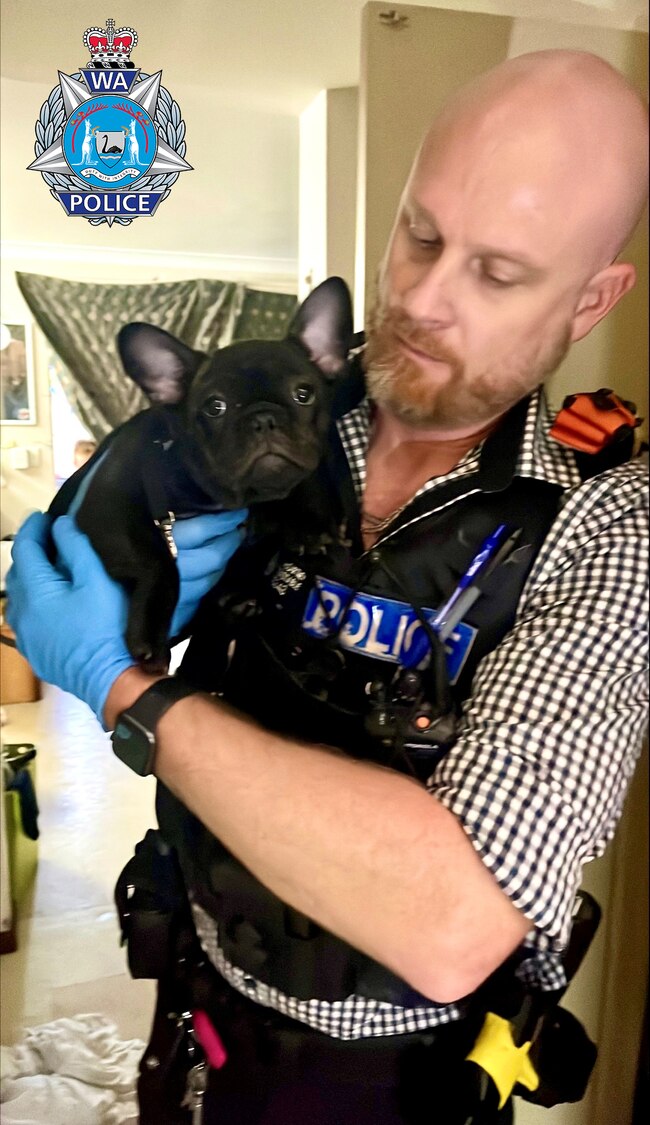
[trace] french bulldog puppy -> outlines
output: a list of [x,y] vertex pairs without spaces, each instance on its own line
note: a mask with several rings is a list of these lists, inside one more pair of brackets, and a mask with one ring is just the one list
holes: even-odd
[[282,500],[316,469],[324,451],[336,385],[345,373],[352,332],[352,312],[349,292],[343,279],[331,277],[314,289],[295,314],[284,341],[246,341],[227,346],[210,355],[192,349],[163,330],[145,323],[129,323],[118,332],[118,348],[125,371],[146,393],[152,405],[120,426],[102,442],[93,457],[61,487],[48,510],[53,518],[69,511],[89,538],[109,574],[125,587],[131,599],[125,641],[133,658],[149,671],[165,671],[170,659],[168,633],[179,590],[172,529],[175,520],[207,511],[229,510]]

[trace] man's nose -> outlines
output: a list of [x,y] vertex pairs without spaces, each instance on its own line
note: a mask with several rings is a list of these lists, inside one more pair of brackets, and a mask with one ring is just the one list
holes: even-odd
[[430,327],[444,328],[449,326],[454,322],[456,315],[456,304],[455,297],[456,285],[453,263],[442,254],[435,260],[421,265],[401,295],[401,305],[413,320],[426,324]]

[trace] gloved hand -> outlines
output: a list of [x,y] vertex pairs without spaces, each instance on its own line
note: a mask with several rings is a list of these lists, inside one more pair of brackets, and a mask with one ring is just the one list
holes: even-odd
[[172,620],[170,634],[172,638],[177,637],[191,621],[202,598],[220,579],[231,557],[242,542],[245,534],[242,524],[248,513],[245,508],[236,511],[203,514],[186,519],[177,520],[174,525],[173,534],[178,551],[177,563],[180,580],[179,598]]
[[126,647],[124,639],[128,608],[128,598],[121,586],[109,577],[88,539],[76,526],[71,516],[59,517],[52,526],[52,536],[58,552],[58,568],[51,564],[45,552],[51,521],[45,514],[38,512],[30,516],[18,532],[12,548],[12,565],[6,579],[8,601],[6,617],[17,638],[17,646],[40,678],[75,695],[89,705],[102,723],[104,706],[111,686],[120,674],[135,663]]
[[[34,513],[21,527],[12,546],[12,566],[7,575],[7,620],[16,634],[18,648],[40,678],[76,695],[90,706],[103,724],[103,709],[111,686],[121,672],[135,664],[124,643],[129,601],[122,587],[109,577],[87,537],[77,528],[72,516],[59,517],[52,526],[52,536],[58,552],[57,568],[50,563],[46,551],[51,522],[44,513]],[[174,527],[181,590],[171,627],[172,638],[191,620],[202,597],[218,581],[245,534],[240,526],[248,513],[244,510],[233,512],[208,514],[177,522]]]

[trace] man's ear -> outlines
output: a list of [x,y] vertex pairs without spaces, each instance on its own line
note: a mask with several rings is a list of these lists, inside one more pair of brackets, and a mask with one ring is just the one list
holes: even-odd
[[193,377],[205,356],[200,352],[192,350],[174,336],[155,326],[141,322],[134,322],[122,327],[117,338],[118,350],[126,373],[135,381],[152,401],[168,405],[175,405],[183,400]]
[[615,262],[592,277],[583,290],[574,313],[571,341],[574,342],[585,337],[598,322],[603,319],[618,302],[634,285],[636,280],[636,270],[632,264]]

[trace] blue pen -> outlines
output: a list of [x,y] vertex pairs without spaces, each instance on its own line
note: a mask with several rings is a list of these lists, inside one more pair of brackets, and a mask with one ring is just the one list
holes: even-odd
[[502,538],[508,526],[504,523],[497,526],[493,532],[485,539],[478,553],[474,556],[465,572],[462,576],[447,602],[439,609],[431,622],[432,627],[438,631],[442,628],[449,613],[460,596],[487,565],[498,549]]

